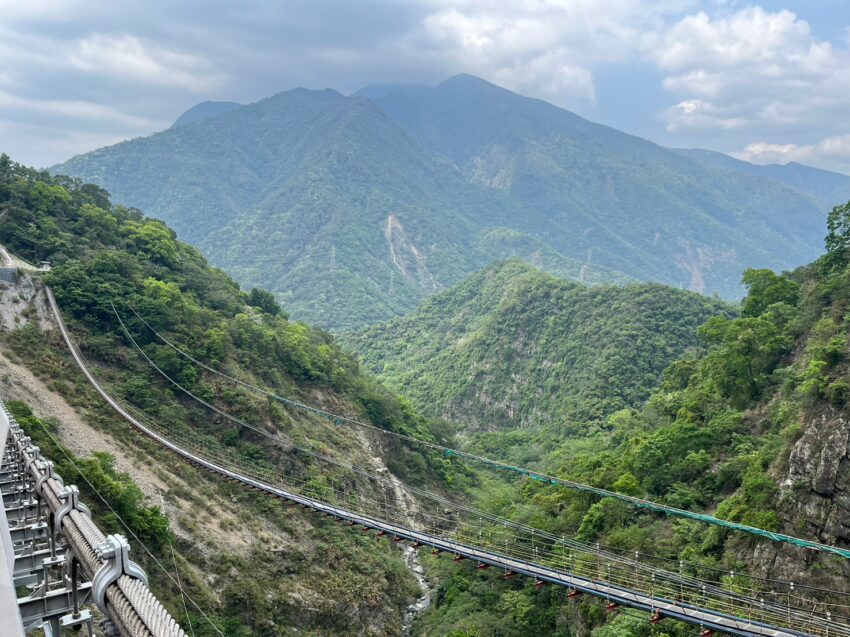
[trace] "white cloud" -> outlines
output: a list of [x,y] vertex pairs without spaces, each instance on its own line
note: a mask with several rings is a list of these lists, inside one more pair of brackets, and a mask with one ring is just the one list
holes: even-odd
[[139,38],[129,35],[116,36],[104,34],[97,34],[76,42],[69,58],[69,64],[76,69],[92,73],[106,73],[120,80],[145,82],[151,84],[185,88],[197,92],[208,91],[221,82],[222,76],[214,70],[206,60],[194,55],[172,51],[142,42]]
[[725,110],[712,103],[699,99],[686,99],[667,109],[666,113],[667,127],[668,132],[675,132],[685,129],[697,128],[704,129],[734,130],[744,128],[747,124],[747,120],[743,117],[734,114],[729,110]]
[[763,141],[751,143],[740,151],[731,154],[737,158],[759,164],[798,162],[835,170],[850,173],[850,134],[827,137],[814,144],[795,144],[791,143],[781,144],[767,142]]
[[491,0],[467,0],[459,2],[437,2],[438,8],[424,20],[425,37],[432,50],[438,50],[441,56],[450,58],[465,71],[481,75],[514,90],[568,105],[595,100],[593,68],[601,64],[633,60],[636,51],[644,49],[653,29],[661,25],[666,14],[681,9],[683,1],[648,2],[636,0],[615,0],[604,3],[587,0],[516,0],[510,3],[502,3]]
[[758,6],[738,7],[736,2],[702,3],[706,10],[694,11],[697,2],[651,2],[647,0],[615,0],[603,3],[586,0],[517,0],[508,4],[491,0],[436,1],[424,24],[426,46],[455,61],[457,67],[520,92],[584,111],[596,100],[595,72],[608,63],[646,62],[662,73],[660,91],[672,96],[671,104],[659,112],[671,142],[694,138],[710,145],[739,147],[745,139],[762,138],[822,138],[840,134],[850,108],[850,50],[845,43],[834,44],[818,38],[808,22],[789,10],[770,11]]
[[[596,104],[609,122],[671,145],[701,145],[718,149],[743,148],[752,140],[783,146],[792,141],[802,148],[850,133],[845,122],[850,104],[850,41],[825,42],[808,22],[789,11],[771,11],[736,0],[437,0],[301,3],[278,4],[270,0],[251,0],[238,6],[218,0],[184,3],[134,0],[118,3],[101,0],[0,0],[0,90],[6,103],[0,115],[27,130],[41,120],[45,130],[72,132],[78,142],[90,134],[131,136],[155,130],[200,99],[254,100],[296,86],[351,91],[371,83],[433,83],[458,72],[469,72],[526,95],[542,98],[593,117]],[[49,163],[66,157],[47,157],[39,140],[10,146],[4,134],[2,148],[34,163]],[[595,104],[598,94],[616,103]],[[833,156],[820,149],[817,160]]]
[[164,123],[147,118],[124,114],[108,106],[92,102],[73,100],[36,100],[19,97],[0,90],[0,113],[8,113],[12,111],[25,112],[30,114],[34,112],[45,115],[115,124],[128,128],[142,130],[149,130],[153,127],[160,126]]
[[[703,12],[687,16],[658,36],[655,49],[649,55],[660,70],[667,74],[662,83],[665,89],[682,100],[665,112],[669,131],[726,129],[744,129],[776,133],[806,127],[810,130],[819,129],[827,122],[836,123],[838,113],[850,109],[850,49],[817,39],[808,23],[789,11],[770,12],[758,6],[743,9],[724,17],[714,18]],[[693,104],[699,105],[689,112],[686,107]]]

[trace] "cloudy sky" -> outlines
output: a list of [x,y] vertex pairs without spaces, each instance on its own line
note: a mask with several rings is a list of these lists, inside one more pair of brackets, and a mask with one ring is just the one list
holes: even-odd
[[523,94],[546,99],[592,119],[670,146],[712,148],[760,163],[796,161],[850,173],[850,0],[766,0],[753,4],[727,0],[323,0],[162,1],[0,0],[0,150],[23,162],[42,167],[101,146],[166,128],[183,110],[204,99],[225,99],[247,103],[292,87],[333,88],[348,94],[367,84],[434,84],[458,72],[472,73]]

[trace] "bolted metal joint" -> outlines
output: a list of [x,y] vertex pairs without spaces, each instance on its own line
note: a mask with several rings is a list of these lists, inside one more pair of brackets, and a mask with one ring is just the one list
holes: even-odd
[[63,501],[63,503],[54,514],[53,529],[54,536],[61,532],[63,519],[67,514],[76,509],[85,515],[91,518],[91,513],[89,508],[79,500],[79,489],[74,484],[66,487],[59,496]]
[[101,632],[104,637],[120,637],[120,633],[111,619],[105,618],[99,622]]
[[23,449],[30,457],[26,463],[26,470],[31,472],[31,467],[42,459],[39,447],[35,445],[31,444],[30,438],[25,438],[29,442],[25,442]]
[[117,534],[107,536],[104,542],[95,547],[96,556],[105,562],[97,571],[92,580],[92,588],[94,600],[97,606],[102,612],[106,613],[106,589],[123,575],[129,576],[140,580],[148,587],[148,580],[144,571],[135,563],[129,559],[129,545],[125,537]]
[[54,463],[51,461],[42,459],[35,463],[35,467],[39,471],[39,475],[35,482],[35,493],[40,496],[44,495],[42,492],[44,483],[51,479],[54,479],[64,486],[63,478],[54,472]]

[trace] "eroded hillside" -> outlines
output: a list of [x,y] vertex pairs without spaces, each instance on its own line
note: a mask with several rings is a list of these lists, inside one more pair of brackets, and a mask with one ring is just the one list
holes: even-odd
[[336,330],[383,322],[413,310],[425,297],[453,285],[493,260],[518,256],[554,274],[589,283],[634,280],[660,282],[730,299],[740,296],[739,273],[746,267],[793,268],[817,256],[823,211],[807,192],[773,179],[699,161],[652,143],[588,121],[555,106],[521,96],[471,76],[457,76],[433,88],[389,90],[368,98],[331,91],[292,90],[158,133],[77,156],[50,170],[90,180],[111,191],[117,200],[163,219],[245,286],[260,285],[276,293],[297,317]]
[[[128,313],[131,306],[181,345],[242,379],[340,413],[427,435],[426,421],[367,376],[322,333],[289,321],[270,295],[259,290],[244,294],[224,273],[210,269],[195,249],[177,241],[165,226],[110,203],[102,189],[28,170],[5,159],[0,164],[0,243],[29,260],[51,260],[51,272],[21,276],[17,284],[3,284],[2,385],[21,419],[69,481],[83,483],[41,426],[59,438],[84,471],[163,564],[175,565],[191,595],[226,635],[287,635],[306,631],[321,634],[402,634],[405,608],[421,594],[400,550],[368,538],[208,475],[180,461],[142,437],[102,402],[72,361],[46,310],[42,286],[49,283],[85,356],[114,393],[158,421],[175,426],[250,462],[309,471],[304,459],[283,444],[271,444],[203,407],[160,377],[119,332],[113,304],[120,306],[145,353],[192,391],[224,410],[267,430],[283,432],[304,446],[329,451],[345,462],[413,479],[422,470],[421,481],[441,480],[428,466],[430,459],[377,438],[337,427],[322,418],[285,410],[213,378],[191,364],[171,358]],[[217,634],[190,605],[188,615],[171,581],[135,545],[134,554],[153,576],[155,590],[184,625],[191,623],[199,636]],[[115,518],[84,488],[85,499],[95,506],[99,522],[110,531],[122,531]],[[380,485],[362,484],[363,493],[407,505],[411,498],[397,489],[379,493]]]

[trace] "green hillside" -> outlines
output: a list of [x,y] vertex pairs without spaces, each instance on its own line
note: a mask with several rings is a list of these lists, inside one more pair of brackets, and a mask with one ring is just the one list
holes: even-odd
[[364,364],[381,378],[406,395],[424,412],[460,423],[466,431],[541,427],[563,436],[587,430],[589,423],[600,424],[615,410],[637,405],[648,396],[669,363],[699,345],[695,329],[710,317],[730,310],[723,304],[692,293],[654,284],[588,287],[545,274],[517,259],[493,264],[449,290],[431,298],[407,317],[340,336],[343,343],[358,352]]
[[382,89],[347,98],[334,91],[293,90],[156,134],[78,156],[51,170],[94,182],[110,191],[116,200],[161,218],[247,288],[257,285],[273,290],[296,316],[335,330],[385,321],[410,311],[427,296],[452,285],[493,260],[517,256],[552,273],[585,282],[656,281],[735,299],[742,291],[738,275],[745,266],[792,268],[817,256],[823,216],[810,196],[771,179],[706,165],[649,142],[585,120],[563,109],[518,95],[469,76],[457,76],[432,89]]
[[585,268],[519,231],[492,236],[482,232],[495,222],[520,215],[508,198],[467,183],[449,163],[424,151],[367,99],[342,97],[338,92],[295,90],[228,112],[76,158],[52,171],[83,177],[109,189],[118,200],[158,215],[245,286],[259,285],[275,291],[295,315],[333,328],[383,321],[415,307],[421,299],[484,264],[494,244],[503,252],[533,258],[541,251],[548,265],[560,272],[591,279],[620,280],[624,277],[601,268]]
[[385,91],[374,100],[382,109],[399,122],[425,146],[448,157],[471,181],[509,195],[527,215],[523,221],[543,233],[543,222],[560,229],[548,237],[548,243],[565,254],[622,271],[638,279],[664,282],[709,294],[717,292],[729,299],[740,295],[739,276],[745,266],[794,267],[815,258],[821,244],[824,215],[817,202],[801,192],[771,179],[707,165],[648,141],[587,120],[543,101],[526,98],[474,77],[460,74],[433,88],[414,88]]
[[[274,443],[209,411],[164,380],[129,346],[111,306],[117,305],[146,355],[188,390],[226,412],[273,433],[281,432],[305,447],[333,451],[334,457],[371,467],[381,455],[390,471],[417,484],[443,485],[450,469],[442,460],[379,439],[373,444],[320,418],[284,408],[221,381],[163,346],[129,311],[130,305],[179,346],[230,374],[295,399],[326,406],[391,430],[429,437],[429,422],[359,369],[357,361],[342,351],[327,333],[290,320],[271,295],[259,289],[244,293],[223,271],[210,268],[197,249],[177,240],[172,230],[135,210],[112,204],[100,187],[26,168],[1,155],[0,160],[0,244],[29,261],[50,260],[53,269],[42,276],[53,291],[83,353],[113,392],[167,427],[252,464],[309,471],[312,459],[288,447],[284,438]],[[79,462],[146,541],[170,565],[169,543],[177,545],[191,594],[201,601],[223,634],[236,637],[283,634],[275,626],[316,634],[401,634],[402,612],[419,591],[400,554],[330,523],[316,523],[301,513],[209,477],[172,457],[135,432],[101,400],[74,365],[55,326],[39,320],[44,302],[21,313],[19,328],[0,334],[2,353],[33,372],[61,400],[65,400],[137,464],[149,467],[173,518],[166,518],[159,507],[142,506],[143,494],[115,469],[115,459],[100,453]],[[133,555],[139,555],[171,612],[188,625],[178,592],[136,546]],[[51,444],[26,406],[17,403],[16,412],[45,446]],[[98,511],[96,520],[111,532],[124,532],[108,511]],[[194,611],[190,618],[198,635],[217,635]],[[230,516],[205,508],[222,499],[237,512]],[[346,475],[344,469],[324,467],[318,481]],[[25,303],[6,286],[10,305]],[[62,472],[66,479],[77,481],[69,463]],[[61,435],[62,422],[42,423]],[[88,503],[98,503],[94,494],[83,489]],[[59,460],[61,452],[52,445],[50,457]]]
[[[568,440],[547,458],[546,470],[553,475],[741,523],[845,548],[850,547],[850,425],[846,414],[850,400],[850,347],[848,341],[850,293],[850,203],[833,210],[825,255],[813,264],[783,275],[752,269],[743,276],[749,291],[740,317],[713,316],[698,330],[708,350],[674,362],[642,408],[617,411],[606,419],[610,433],[586,441]],[[847,603],[850,563],[845,559],[763,540],[690,521],[673,520],[632,508],[615,499],[596,499],[575,491],[519,479],[511,488],[495,482],[480,497],[503,514],[557,534],[595,542],[632,555],[637,550],[644,560],[702,578],[723,578],[724,586],[772,590],[774,581],[803,583],[806,598],[843,606]],[[694,632],[667,621],[653,628],[645,618],[607,614],[581,602],[570,602],[529,586],[517,589],[496,576],[475,578],[437,564],[437,602],[420,624],[420,635],[456,634],[518,637],[530,634],[571,635],[576,617],[585,613],[586,624],[596,624],[593,637],[649,637],[653,635],[690,635]]]

